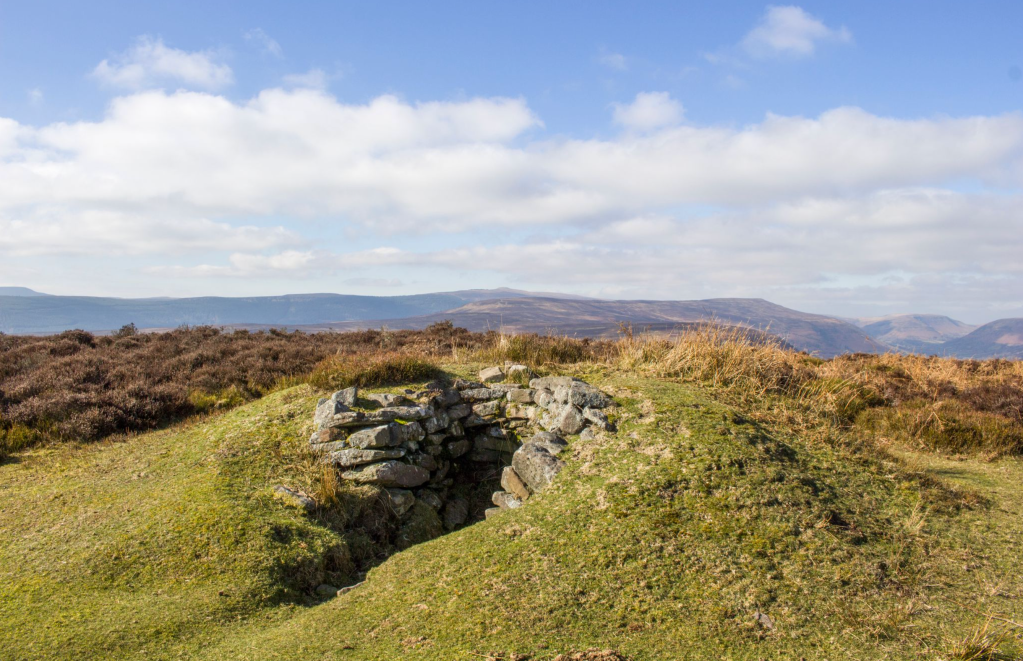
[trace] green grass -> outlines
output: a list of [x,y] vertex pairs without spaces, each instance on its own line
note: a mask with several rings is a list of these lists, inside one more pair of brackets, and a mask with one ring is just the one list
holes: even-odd
[[[634,661],[713,658],[950,659],[972,641],[994,642],[1005,658],[1020,658],[1016,629],[988,614],[1019,622],[1023,616],[1023,466],[1018,459],[954,461],[927,454],[873,455],[866,446],[754,423],[747,413],[718,403],[710,390],[610,371],[579,375],[617,394],[619,434],[589,441],[571,439],[571,462],[552,487],[524,507],[397,554],[372,570],[361,588],[323,604],[307,595],[316,582],[353,580],[355,539],[270,498],[272,484],[314,488],[303,447],[317,393],[302,385],[216,417],[119,443],[31,452],[0,468],[0,535],[11,542],[0,547],[0,657],[20,659],[469,659],[526,654],[537,660],[588,647],[616,648]],[[987,504],[961,508],[959,495],[944,483],[979,494]],[[758,611],[774,620],[773,632],[755,623]]]

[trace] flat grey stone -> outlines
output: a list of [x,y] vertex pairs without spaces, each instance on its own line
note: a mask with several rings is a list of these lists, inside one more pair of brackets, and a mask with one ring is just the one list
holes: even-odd
[[411,401],[403,395],[398,395],[387,393],[371,393],[363,395],[363,399],[374,402],[384,407],[403,406],[411,404]]
[[461,396],[464,402],[474,403],[498,399],[504,397],[504,391],[498,389],[484,388],[465,390],[461,392]]
[[382,450],[349,448],[331,452],[324,460],[343,468],[351,468],[360,465],[372,463],[389,459],[396,459],[404,456],[405,451],[399,448]]
[[529,384],[529,388],[554,390],[555,388],[563,386],[566,387],[579,380],[572,377],[562,376],[554,376],[550,377],[543,377],[530,380]]
[[512,494],[504,491],[498,491],[493,493],[492,498],[492,502],[500,508],[503,509],[516,509],[522,506],[522,501],[517,498]]
[[455,420],[467,417],[472,413],[472,406],[468,403],[461,403],[451,407],[446,411],[450,419]]
[[387,487],[397,487],[410,488],[422,485],[430,479],[429,471],[419,466],[415,466],[394,460],[365,465],[343,472],[341,477],[356,482],[374,484]]
[[479,380],[484,383],[497,383],[505,380],[505,374],[502,368],[496,366],[481,370],[479,373]]
[[400,444],[393,439],[390,425],[379,426],[360,430],[353,433],[348,437],[347,442],[351,447],[364,449],[377,448],[383,448]]
[[413,421],[405,424],[394,422],[389,425],[391,432],[391,445],[397,445],[421,441],[425,438],[426,434],[422,426],[417,422]]

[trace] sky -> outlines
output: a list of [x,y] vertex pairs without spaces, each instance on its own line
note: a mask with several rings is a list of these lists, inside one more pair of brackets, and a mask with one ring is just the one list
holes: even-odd
[[675,2],[190,2],[34,2],[0,2],[0,285],[20,285],[55,294],[109,296],[271,295],[310,292],[392,295],[500,286],[619,299],[763,298],[805,311],[854,317],[910,312],[944,313],[974,324],[1023,312],[1023,2],[805,2],[798,4]]

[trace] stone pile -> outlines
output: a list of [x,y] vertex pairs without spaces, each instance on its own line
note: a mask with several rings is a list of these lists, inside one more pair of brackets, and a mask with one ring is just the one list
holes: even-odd
[[502,509],[514,509],[551,482],[564,463],[558,456],[567,446],[563,436],[592,434],[594,429],[612,429],[604,409],[614,404],[610,397],[582,381],[569,377],[530,378],[529,369],[522,365],[508,364],[480,371],[479,381],[455,380],[453,384],[433,382],[420,391],[406,390],[404,394],[362,393],[352,386],[318,402],[315,415],[316,430],[310,439],[312,449],[337,468],[342,479],[386,488],[392,509],[400,516],[419,500],[440,512],[445,528],[452,529],[468,522],[470,505],[464,498],[448,495],[456,479],[482,481],[499,473],[502,490],[492,494],[495,507],[486,511],[487,516]]

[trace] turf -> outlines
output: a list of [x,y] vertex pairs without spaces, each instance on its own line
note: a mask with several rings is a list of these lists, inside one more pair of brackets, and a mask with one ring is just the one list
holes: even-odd
[[854,443],[828,441],[779,425],[756,424],[748,413],[722,404],[711,390],[612,371],[593,371],[582,376],[617,395],[619,432],[592,440],[570,439],[571,461],[552,487],[523,507],[394,555],[371,571],[363,585],[333,600],[319,602],[310,590],[318,581],[355,582],[353,537],[270,497],[274,483],[311,487],[303,445],[317,394],[307,385],[283,391],[220,416],[116,443],[24,453],[0,470],[0,579],[0,655],[18,659],[454,659],[511,658],[513,653],[540,659],[591,647],[614,648],[634,661],[671,659],[850,658],[946,658],[985,623],[1005,659],[1020,654],[1010,621],[1023,620],[1023,465],[1011,457],[988,463],[905,453],[897,460]]

